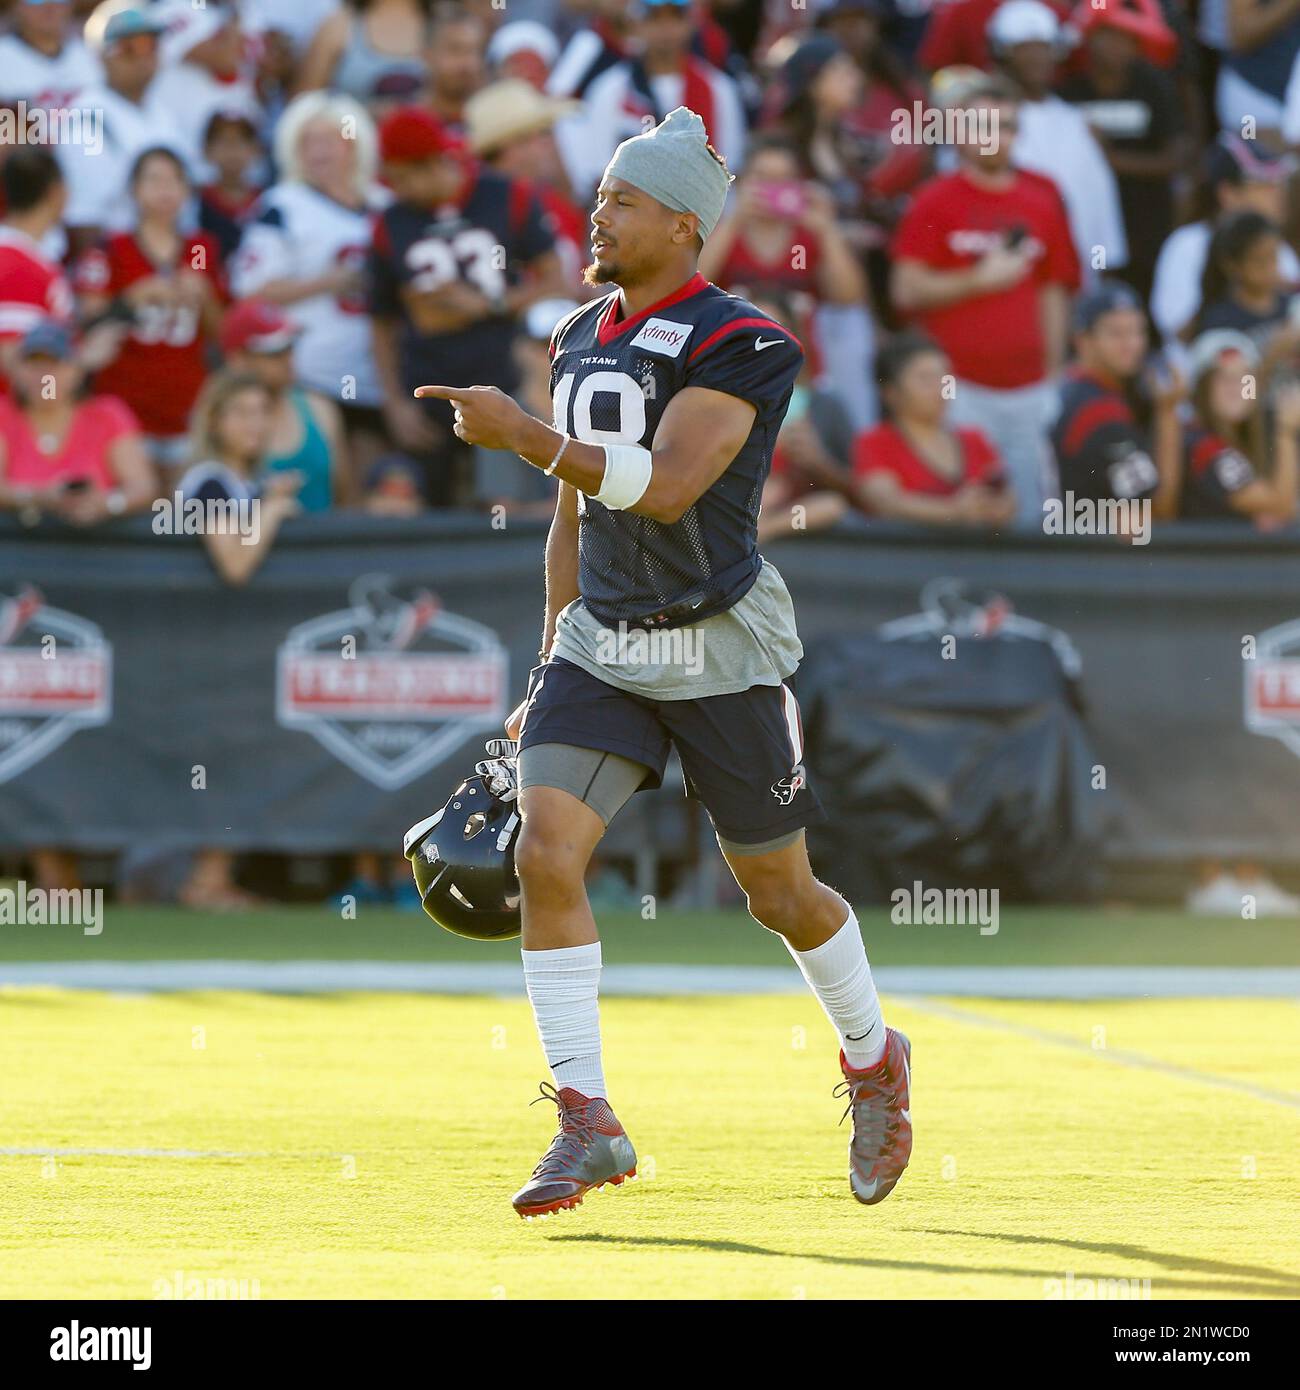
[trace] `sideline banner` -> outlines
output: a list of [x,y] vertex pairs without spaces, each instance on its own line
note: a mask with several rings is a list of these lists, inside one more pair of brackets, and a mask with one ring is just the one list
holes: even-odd
[[[264,567],[244,589],[221,585],[196,538],[154,536],[146,520],[117,523],[90,536],[48,523],[31,532],[0,518],[0,846],[109,850],[148,844],[315,853],[397,847],[403,829],[441,801],[523,693],[542,625],[544,524],[518,522],[496,531],[488,516],[443,514],[408,523],[339,514],[288,523]],[[1218,854],[1300,858],[1300,539],[1255,537],[1235,528],[1181,527],[1141,548],[1079,538],[978,537],[853,523],[833,533],[778,543],[766,551],[792,589],[805,646],[918,613],[922,588],[944,577],[1005,595],[1017,615],[1062,631],[1078,651],[1088,727],[1115,803],[1110,855],[1128,858]]]

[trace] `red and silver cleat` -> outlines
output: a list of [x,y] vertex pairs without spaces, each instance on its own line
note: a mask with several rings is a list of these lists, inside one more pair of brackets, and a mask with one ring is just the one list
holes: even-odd
[[618,1187],[627,1178],[636,1176],[636,1155],[632,1144],[605,1098],[588,1098],[570,1087],[557,1090],[544,1081],[539,1099],[552,1100],[558,1107],[560,1128],[528,1182],[511,1198],[515,1210],[524,1218],[545,1216],[581,1205],[585,1193],[608,1184]]
[[859,1071],[849,1068],[841,1050],[840,1061],[845,1080],[836,1087],[834,1095],[848,1098],[848,1106],[841,1120],[853,1115],[853,1136],[849,1145],[851,1190],[859,1201],[870,1206],[881,1202],[891,1192],[909,1163],[912,1146],[912,1128],[910,1112],[910,1042],[904,1034],[887,1028],[885,1055],[876,1067]]

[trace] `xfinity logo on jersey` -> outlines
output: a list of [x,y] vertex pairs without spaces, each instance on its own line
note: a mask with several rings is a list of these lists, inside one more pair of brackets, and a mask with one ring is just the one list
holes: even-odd
[[1294,620],[1258,634],[1254,659],[1243,661],[1245,680],[1245,727],[1253,734],[1279,739],[1300,757],[1300,620]]
[[474,734],[498,728],[505,714],[508,655],[492,628],[444,610],[436,596],[424,590],[403,598],[392,591],[387,577],[371,575],[356,581],[348,593],[352,606],[299,624],[288,632],[277,659],[277,720],[282,726],[307,732],[356,773],[383,790],[398,789],[442,761]]
[[631,341],[630,346],[673,358],[679,355],[690,336],[692,329],[691,325],[660,318],[650,317]]
[[105,724],[111,718],[112,650],[97,626],[67,612],[47,606],[41,593],[30,585],[11,596],[0,594],[0,784],[7,782],[55,750],[80,729]]

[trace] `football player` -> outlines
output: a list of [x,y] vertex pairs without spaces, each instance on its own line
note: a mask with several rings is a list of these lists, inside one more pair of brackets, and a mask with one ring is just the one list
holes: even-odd
[[472,443],[516,452],[561,484],[546,551],[547,602],[543,646],[524,701],[506,723],[519,741],[520,832],[514,858],[522,890],[522,953],[527,989],[554,1085],[542,1089],[559,1106],[560,1132],[512,1204],[523,1217],[576,1206],[589,1189],[635,1174],[635,1151],[609,1104],[602,1067],[597,998],[602,949],[583,883],[587,864],[611,819],[635,791],[660,784],[670,747],[676,748],[689,789],[708,809],[722,850],[757,922],[781,935],[841,1037],[841,1087],[853,1117],[849,1183],[863,1204],[885,1199],[910,1157],[909,1041],[883,1022],[858,923],[847,902],[811,874],[803,830],[825,816],[805,774],[798,708],[786,681],[803,655],[782,577],[755,549],[760,496],[803,353],[793,333],[697,273],[698,254],[721,214],[731,179],[696,113],[679,106],[657,127],[618,146],[597,190],[588,281],[615,289],[564,316],[551,337],[553,425],[532,417],[495,387],[422,386],[414,394],[452,401],[457,435]]

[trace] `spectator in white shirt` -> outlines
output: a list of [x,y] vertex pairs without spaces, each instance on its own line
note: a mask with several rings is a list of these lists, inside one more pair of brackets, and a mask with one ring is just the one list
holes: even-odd
[[167,25],[160,50],[161,66],[153,95],[164,112],[173,141],[182,150],[196,187],[211,182],[216,174],[203,157],[203,138],[214,113],[243,111],[260,123],[260,108],[252,81],[244,69],[243,36],[236,11],[217,1],[194,7],[189,0],[172,0],[154,8]]
[[99,65],[72,28],[72,5],[59,0],[55,3],[23,0],[13,8],[13,31],[0,38],[0,104],[15,105],[21,100],[29,107],[67,107],[73,104],[81,91],[99,80]]
[[92,153],[89,146],[60,145],[56,151],[68,186],[69,196],[65,217],[71,251],[74,256],[105,234],[125,231],[134,224],[134,208],[128,189],[130,170],[141,151],[167,143],[168,117],[157,97],[158,48],[163,24],[151,11],[125,8],[112,14],[97,36],[104,81],[87,88],[78,99],[84,109],[102,111],[103,129],[102,147]]
[[[1167,346],[1174,346],[1200,307],[1201,283],[1214,225],[1223,213],[1255,211],[1278,225],[1285,224],[1286,183],[1294,168],[1294,162],[1226,131],[1207,150],[1199,208],[1194,220],[1176,229],[1166,240],[1157,258],[1150,307],[1152,317]],[[1284,241],[1279,250],[1279,270],[1285,283],[1300,284],[1300,256]]]
[[342,481],[346,497],[377,459],[385,438],[379,410],[383,400],[371,348],[371,334],[362,291],[372,214],[387,198],[376,184],[376,134],[368,114],[356,101],[342,94],[318,91],[301,94],[288,105],[276,129],[276,161],[282,180],[265,191],[251,214],[230,267],[231,287],[238,298],[256,296],[288,309],[302,331],[294,346],[298,377],[305,386],[339,404],[357,474]]
[[580,194],[593,192],[616,146],[639,133],[681,104],[702,116],[711,144],[725,159],[733,174],[742,166],[745,151],[746,123],[739,91],[734,79],[692,52],[694,21],[690,0],[643,0],[634,32],[635,54],[613,65],[590,83],[584,95],[584,110],[576,127],[557,132],[574,187]]
[[986,31],[991,51],[1006,74],[1022,91],[1014,159],[1016,166],[1042,174],[1055,182],[1065,202],[1086,285],[1128,263],[1128,248],[1116,179],[1082,113],[1054,93],[1053,84],[1064,49],[1060,22],[1054,12],[1039,0],[1008,0],[995,11]]

